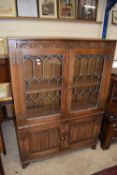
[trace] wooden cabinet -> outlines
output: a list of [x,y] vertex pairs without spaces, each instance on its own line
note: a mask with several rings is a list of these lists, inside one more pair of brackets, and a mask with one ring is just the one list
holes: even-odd
[[114,56],[116,41],[86,40],[69,40],[61,39],[57,40],[53,39],[8,38],[11,73],[13,93],[15,106],[18,140],[22,164],[24,165],[34,159],[62,151],[63,150],[71,148],[77,148],[89,146],[95,148],[100,129],[101,122],[108,91],[109,81],[113,57]]

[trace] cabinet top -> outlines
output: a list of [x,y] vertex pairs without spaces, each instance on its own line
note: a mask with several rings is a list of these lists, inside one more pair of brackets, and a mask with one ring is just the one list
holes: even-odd
[[107,42],[111,42],[109,41],[113,42],[111,41],[116,42],[117,42],[117,40],[113,39],[103,39],[99,38],[101,39],[97,38],[78,38],[64,37],[25,37],[21,36],[23,37],[7,37],[7,40],[60,40],[69,41],[67,40],[75,41],[79,40],[80,41],[100,41],[100,42],[102,41]]

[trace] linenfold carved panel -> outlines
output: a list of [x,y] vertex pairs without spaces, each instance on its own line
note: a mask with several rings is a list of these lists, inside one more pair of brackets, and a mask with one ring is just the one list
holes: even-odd
[[90,122],[88,122],[78,123],[72,124],[70,127],[69,134],[70,132],[70,139],[69,143],[71,144],[80,142],[86,140],[91,139],[92,135],[93,125],[94,127],[94,121]]
[[49,129],[36,132],[36,131],[29,134],[29,142],[31,146],[30,147],[30,152],[33,153],[44,151],[52,149],[57,148],[59,147],[60,137],[60,132],[59,128],[51,128],[53,129]]
[[70,141],[69,139],[69,144],[77,143],[81,142],[85,140],[90,140],[92,138],[97,138],[97,136],[98,136],[101,124],[102,118],[101,119],[98,115],[97,117],[98,118],[91,121],[80,122],[78,124],[77,122],[70,125],[69,130],[69,135]]

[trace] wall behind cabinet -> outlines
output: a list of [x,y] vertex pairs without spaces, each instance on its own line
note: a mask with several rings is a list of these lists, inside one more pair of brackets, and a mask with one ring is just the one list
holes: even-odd
[[[74,38],[78,37],[89,38],[101,38],[103,25],[102,24],[94,23],[96,24],[87,23],[83,23],[63,22],[48,21],[30,20],[0,20],[0,35],[1,37],[12,36],[22,36],[47,37],[70,37]],[[117,26],[111,24],[111,15],[110,14],[108,33],[106,38],[117,39]],[[106,0],[99,0],[98,9],[98,15],[97,20],[99,21],[103,21],[103,19],[105,11]],[[117,6],[115,6],[115,9],[117,9]]]

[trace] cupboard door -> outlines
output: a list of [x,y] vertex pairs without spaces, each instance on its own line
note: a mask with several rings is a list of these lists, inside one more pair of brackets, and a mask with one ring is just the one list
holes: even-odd
[[[18,88],[14,93],[17,95],[19,92],[19,97],[16,106],[20,105],[21,107],[18,112],[17,107],[16,108],[16,114],[27,114],[27,117],[31,118],[52,115],[63,115],[65,112],[65,107],[66,103],[65,96],[66,92],[64,86],[65,88],[65,85],[67,69],[68,50],[63,48],[44,48],[39,47],[40,48],[18,48],[14,51],[16,51],[17,65],[17,80]],[[48,42],[48,47],[49,47],[49,43]]]
[[[99,110],[99,105],[101,101],[102,91],[104,87],[105,71],[107,69],[106,65],[107,59],[105,52],[105,49],[70,49],[69,54],[69,66],[68,95],[68,107],[69,113],[70,115],[74,113],[87,112],[93,110],[95,110],[93,111]],[[104,100],[105,96],[103,99]]]
[[91,142],[96,142],[97,138],[99,134],[101,124],[101,120],[100,116],[97,116],[97,119],[94,119],[92,116],[92,119],[89,119],[85,121],[74,121],[69,124],[68,133],[68,146],[76,145],[81,144],[82,146],[82,144],[87,142],[87,144]]
[[44,116],[48,115],[61,113],[62,108],[62,104],[64,100],[62,99],[64,75],[64,66],[65,68],[64,61],[64,55],[66,55],[62,52],[58,52],[52,53],[49,51],[44,50],[43,53],[41,53],[34,55],[30,53],[31,54],[24,54],[23,64],[24,68],[24,77],[25,95],[26,107],[27,113],[31,113],[33,114],[38,113],[38,116]]
[[22,161],[26,161],[30,159],[34,159],[38,158],[54,153],[58,152],[60,149],[60,126],[58,125],[49,125],[45,126],[41,126],[41,127],[34,126],[30,128],[22,129],[18,129],[18,133],[19,143],[21,159]]
[[29,137],[30,153],[31,157],[42,156],[47,155],[51,153],[54,153],[59,151],[60,141],[60,127],[58,126],[48,126],[45,128],[33,128],[29,130]]

